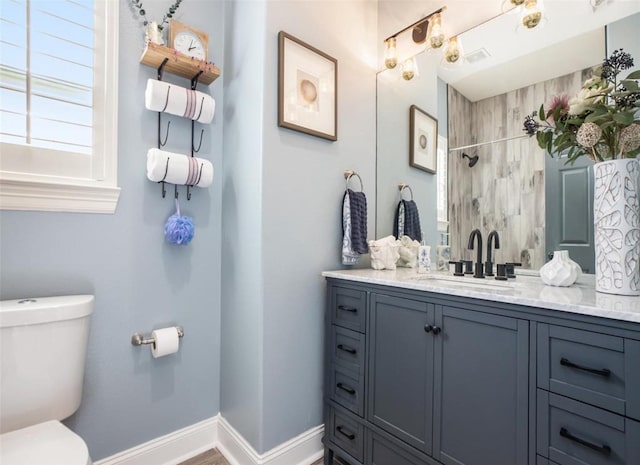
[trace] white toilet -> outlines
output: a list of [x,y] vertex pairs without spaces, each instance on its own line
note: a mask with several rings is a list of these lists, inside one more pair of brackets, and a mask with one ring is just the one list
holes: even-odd
[[80,407],[90,316],[93,310],[94,295],[77,295],[5,301],[0,302],[0,465],[91,465],[88,449],[83,439],[59,422],[71,415]]

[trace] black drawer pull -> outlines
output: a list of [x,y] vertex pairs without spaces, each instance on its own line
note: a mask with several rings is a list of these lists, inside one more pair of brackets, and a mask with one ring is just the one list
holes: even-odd
[[570,440],[578,443],[584,446],[601,453],[605,455],[609,455],[611,453],[611,449],[609,445],[604,445],[600,446],[589,442],[579,438],[571,434],[567,429],[563,427],[560,431],[560,435]]
[[441,332],[441,328],[437,326],[433,326],[428,324],[424,326],[425,333],[426,332],[428,333],[432,331],[435,336]]
[[357,392],[354,389],[344,385],[343,383],[337,383],[337,385],[336,385],[339,389],[343,390],[349,394],[352,395],[353,395]]
[[357,308],[343,305],[338,305],[338,308],[339,310],[353,313],[357,313]]
[[356,354],[357,352],[357,350],[348,346],[342,345],[344,344],[339,344],[337,347],[338,349],[346,352],[352,354]]
[[339,433],[346,437],[350,440],[354,440],[355,438],[355,434],[349,432],[345,430],[344,430],[342,426],[337,426],[336,429]]
[[560,362],[561,365],[581,370],[585,371],[605,377],[609,377],[611,373],[609,369],[597,369],[581,366],[574,363],[563,357]]

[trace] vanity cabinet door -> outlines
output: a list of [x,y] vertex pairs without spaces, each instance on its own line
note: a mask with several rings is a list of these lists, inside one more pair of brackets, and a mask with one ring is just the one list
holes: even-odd
[[499,465],[526,465],[528,461],[528,385],[529,321],[444,306],[436,308],[435,325],[442,329],[435,339],[434,457],[445,464],[466,465],[486,464]]
[[423,302],[377,294],[372,294],[370,300],[368,339],[369,355],[368,402],[367,419],[403,441],[430,455],[432,449],[433,372],[434,320],[434,305]]

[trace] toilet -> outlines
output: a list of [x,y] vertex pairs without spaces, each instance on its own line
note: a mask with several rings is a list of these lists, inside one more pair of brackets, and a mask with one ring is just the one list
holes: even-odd
[[80,407],[90,318],[94,304],[94,295],[75,295],[54,297],[0,301],[0,465],[92,465],[87,446],[81,437],[59,422],[71,415]]

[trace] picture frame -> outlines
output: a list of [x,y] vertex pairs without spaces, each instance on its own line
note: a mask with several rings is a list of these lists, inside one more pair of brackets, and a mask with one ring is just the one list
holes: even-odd
[[437,143],[438,139],[437,124],[437,120],[425,112],[415,105],[411,105],[410,110],[410,166],[417,168],[435,175],[437,166]]
[[278,126],[290,129],[332,141],[337,141],[337,60],[325,53],[283,31],[279,31],[278,39]]

